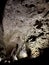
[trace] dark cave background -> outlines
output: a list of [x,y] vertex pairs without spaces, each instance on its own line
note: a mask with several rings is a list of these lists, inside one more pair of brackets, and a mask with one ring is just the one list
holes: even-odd
[[[47,49],[42,49],[44,50],[43,54],[42,54],[38,57],[35,59],[32,58],[32,59],[27,58],[16,61],[13,62],[11,61],[12,64],[25,64],[23,63],[28,64],[41,64],[45,65],[43,64],[49,65],[49,48],[45,48]],[[0,0],[0,27],[2,25],[2,21],[4,13],[4,8],[7,1],[8,0]],[[49,0],[46,0],[44,1],[49,2]],[[2,64],[4,61],[1,61]],[[3,30],[3,27],[2,28]]]

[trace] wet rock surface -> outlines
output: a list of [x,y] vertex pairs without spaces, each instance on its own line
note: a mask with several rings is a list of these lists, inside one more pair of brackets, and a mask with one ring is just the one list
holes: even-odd
[[2,20],[3,24],[4,33],[3,37],[4,45],[3,45],[5,48],[5,55],[3,54],[5,57],[4,59],[10,59],[12,57],[13,60],[17,60],[25,57],[35,58],[39,56],[40,54],[40,53],[39,49],[43,49],[49,47],[49,1],[45,0],[9,0],[11,1],[7,0],[7,2],[5,6],[3,18],[3,22]]

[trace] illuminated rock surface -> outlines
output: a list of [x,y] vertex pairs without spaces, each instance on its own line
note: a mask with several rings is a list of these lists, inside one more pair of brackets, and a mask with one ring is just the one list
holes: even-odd
[[[25,57],[27,57],[29,55],[29,51],[27,50],[30,50],[30,56],[31,58],[35,58],[39,56],[40,54],[40,53],[39,49],[43,49],[49,46],[49,2],[48,2],[45,0],[9,0],[11,1],[8,0],[5,7],[3,21],[4,35],[4,40],[6,48],[6,54],[10,56],[11,53],[11,51],[13,55],[15,51],[15,55],[20,59],[20,58],[24,58],[23,57],[23,53],[27,56],[24,56]],[[25,52],[21,52],[24,50]],[[14,51],[11,50],[15,49],[14,50]],[[20,55],[21,53],[22,55],[22,56]],[[16,46],[17,45],[19,46]]]

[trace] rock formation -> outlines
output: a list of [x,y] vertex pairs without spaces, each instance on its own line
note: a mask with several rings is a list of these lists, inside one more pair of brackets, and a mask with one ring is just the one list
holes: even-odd
[[[15,55],[16,54],[18,58],[22,58],[25,57],[26,56],[27,57],[29,55],[28,52],[29,54],[28,50],[30,50],[30,56],[31,58],[35,58],[39,56],[40,54],[40,53],[39,49],[43,49],[49,46],[49,1],[47,0],[7,0],[7,1],[4,11],[3,22],[2,20],[3,24],[4,34],[3,38],[6,49],[6,54],[9,55],[11,54],[11,51],[13,54],[14,50],[13,53],[12,50],[15,49]],[[22,54],[22,57],[21,54],[22,52],[23,54],[24,52],[25,56]],[[15,45],[18,45],[18,48],[16,48],[17,46]]]

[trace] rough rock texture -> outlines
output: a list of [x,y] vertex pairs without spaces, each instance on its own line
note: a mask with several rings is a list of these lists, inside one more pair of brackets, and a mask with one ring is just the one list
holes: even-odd
[[[16,47],[16,44],[18,44],[18,49],[16,49],[16,54],[18,57],[19,58],[23,58],[23,55],[21,57],[21,51],[23,53],[25,51],[25,53],[26,57],[27,57],[26,53],[27,54],[29,55],[29,50],[28,52],[29,48],[31,52],[30,51],[30,57],[35,58],[39,56],[40,54],[39,48],[40,49],[41,49],[45,48],[49,46],[49,2],[46,0],[8,0],[6,4],[4,14],[3,21],[4,35],[4,40],[6,48],[7,55],[8,53],[9,55],[12,51],[13,54],[12,50]],[[25,50],[23,51],[24,48]]]

